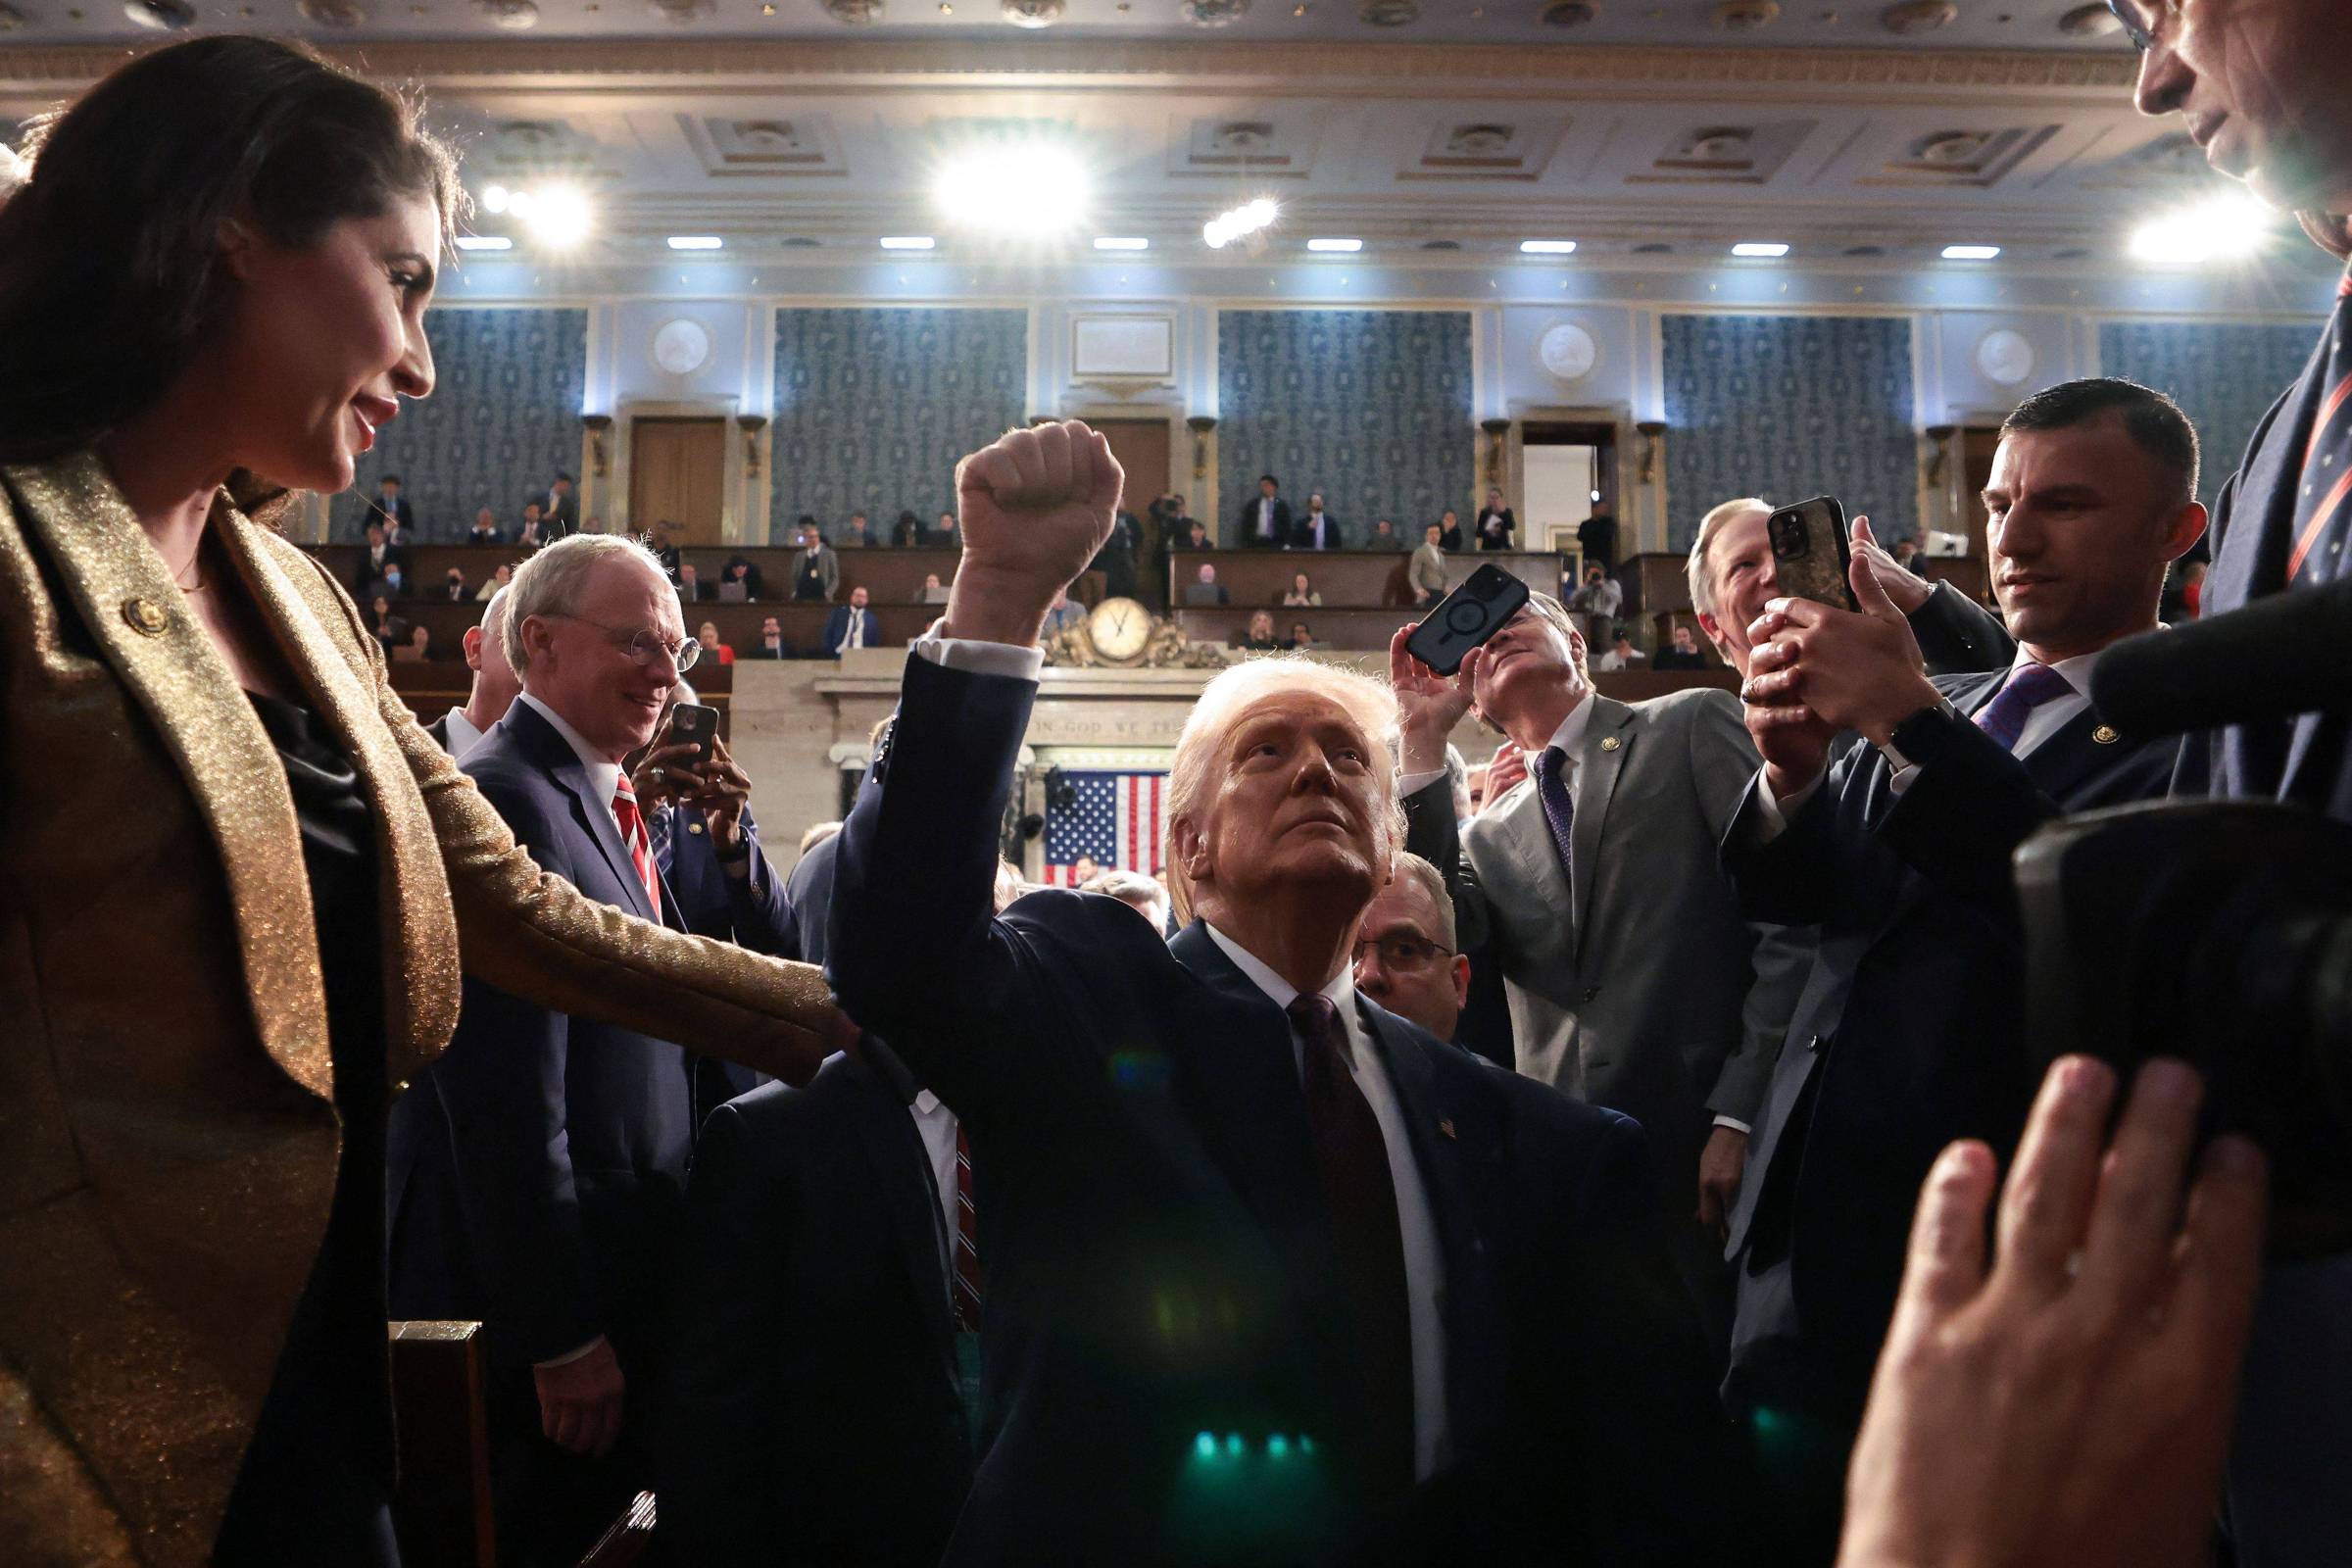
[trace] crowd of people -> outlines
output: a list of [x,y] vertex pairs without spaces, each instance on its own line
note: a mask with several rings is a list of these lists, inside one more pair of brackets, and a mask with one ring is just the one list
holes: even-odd
[[[2212,532],[2204,614],[2339,580],[2352,446],[2347,304],[2209,517],[2194,429],[2169,398],[2122,379],[2072,380],[2028,396],[2005,420],[1983,497],[1997,615],[1910,570],[1856,517],[1847,607],[1783,594],[1758,496],[1711,508],[1687,562],[1697,629],[1741,681],[1628,705],[1592,689],[1593,621],[1617,609],[1538,593],[1447,676],[1394,640],[1384,674],[1277,654],[1217,671],[1190,710],[1164,781],[1164,881],[1099,864],[1080,889],[1029,888],[1004,857],[1050,616],[1119,529],[1123,476],[1104,437],[1076,420],[1008,432],[957,467],[955,571],[846,817],[778,874],[741,764],[689,685],[710,648],[655,546],[583,528],[532,550],[464,636],[467,701],[420,727],[385,680],[377,616],[278,530],[296,489],[339,493],[380,424],[434,389],[424,314],[461,187],[416,105],[291,46],[221,34],[133,58],[34,132],[32,173],[0,200],[0,779],[10,804],[0,939],[9,1181],[0,1186],[0,1547],[11,1562],[400,1564],[387,1315],[479,1324],[487,1466],[503,1562],[573,1564],[648,1488],[660,1498],[655,1551],[680,1563],[1787,1563],[1811,1568],[2332,1563],[2343,1555],[2352,1393],[2344,1258],[2266,1260],[2266,1152],[2206,1117],[2186,1063],[2027,1065],[2024,942],[2010,858],[2044,823],[2105,806],[2206,793],[2351,815],[2352,739],[2328,712],[2165,737],[2118,729],[2090,702],[2093,667],[2156,624],[2169,566]],[[2328,7],[2117,3],[2143,59],[2141,107],[2244,120],[2214,156],[2289,210],[2352,208],[2352,121],[2327,68]],[[1451,744],[1475,720],[1501,743],[1475,775]],[[1268,487],[1240,530],[1278,546]]]

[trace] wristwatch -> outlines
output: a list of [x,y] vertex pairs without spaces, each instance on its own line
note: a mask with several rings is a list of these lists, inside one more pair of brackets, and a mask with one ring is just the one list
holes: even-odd
[[1961,720],[1958,711],[1948,700],[1941,700],[1906,717],[1889,731],[1886,744],[1882,748],[1898,771],[1910,766],[1925,766],[1946,752]]
[[723,864],[733,864],[747,862],[752,853],[752,840],[748,834],[742,834],[731,848],[721,847],[714,842],[713,851],[718,860]]

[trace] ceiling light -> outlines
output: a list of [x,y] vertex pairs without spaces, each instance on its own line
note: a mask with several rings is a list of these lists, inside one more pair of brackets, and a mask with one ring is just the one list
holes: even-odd
[[2147,221],[2132,232],[2130,248],[2134,260],[2157,265],[2196,265],[2215,260],[2237,260],[2251,255],[2269,239],[2274,216],[2260,201],[2241,192],[2226,193]]
[[1361,250],[1363,243],[1359,238],[1318,237],[1307,240],[1307,250],[1315,252],[1340,253],[1353,253]]
[[1786,256],[1791,247],[1786,242],[1740,242],[1732,246],[1732,254],[1738,257],[1754,258],[1778,258]]
[[514,240],[505,236],[477,235],[466,235],[457,237],[454,243],[459,250],[470,252],[493,252],[513,249]]
[[1150,249],[1150,239],[1143,237],[1096,237],[1092,243],[1097,251],[1120,252],[1140,252]]
[[1047,237],[1064,233],[1083,221],[1091,188],[1089,172],[1073,147],[1055,140],[1025,138],[965,146],[949,155],[933,181],[934,197],[945,216],[957,226],[1021,237]]
[[529,217],[535,237],[549,247],[564,248],[575,245],[585,238],[593,226],[593,213],[585,194],[573,187],[560,186],[540,191]]
[[715,251],[723,248],[723,237],[711,235],[673,235],[667,237],[666,244],[672,251]]
[[1203,226],[1202,238],[1213,249],[1222,248],[1236,240],[1268,227],[1279,215],[1279,208],[1273,200],[1262,197],[1222,213]]
[[481,204],[485,211],[494,215],[506,212],[509,204],[510,194],[503,185],[491,184],[482,191]]
[[879,243],[883,249],[893,251],[928,251],[935,248],[936,240],[931,236],[884,236]]
[[1997,258],[2001,253],[2001,247],[1995,245],[1974,244],[1954,244],[1943,247],[1940,254],[1943,259],[1957,261],[1987,261]]
[[1572,240],[1548,239],[1528,239],[1521,242],[1519,248],[1523,254],[1561,255],[1573,254],[1577,248],[1577,242]]

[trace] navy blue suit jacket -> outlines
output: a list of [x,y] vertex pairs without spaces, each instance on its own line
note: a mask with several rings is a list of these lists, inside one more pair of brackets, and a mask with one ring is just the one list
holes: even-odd
[[[486,1321],[494,1357],[520,1364],[550,1359],[608,1334],[627,1365],[651,1339],[682,1200],[693,1130],[688,1061],[683,1048],[617,1027],[548,1010],[468,977],[456,1035],[429,1076],[454,1152],[465,1235],[459,1244],[418,1227],[395,1227],[394,1297],[447,1294],[468,1260],[479,1279],[480,1300],[459,1304]],[[611,815],[567,743],[529,704],[518,702],[464,760],[464,767],[541,868],[567,879],[585,895],[649,919],[656,917]]]
[[[828,968],[847,1011],[877,1033],[962,1117],[974,1151],[981,1253],[987,1270],[982,1462],[948,1557],[956,1562],[1317,1561],[1365,1519],[1351,1437],[1361,1429],[1348,1314],[1285,1015],[1196,925],[1168,943],[1115,900],[1047,890],[990,915],[998,837],[1035,683],[949,670],[919,659],[907,664],[901,709],[839,842]],[[1621,1115],[1549,1097],[1530,1103],[1507,1075],[1367,1003],[1362,1012],[1403,1107],[1444,1252],[1449,1429],[1466,1465],[1515,1446],[1509,1303],[1526,1279],[1512,1237],[1573,1228],[1582,1212],[1642,1213],[1639,1129]],[[1514,1176],[1514,1138],[1524,1124],[1528,1162],[1544,1174]],[[1576,1314],[1557,1298],[1545,1302],[1547,1325]],[[1267,1445],[1278,1434],[1294,1445],[1276,1465]]]
[[[1753,798],[1735,815],[1723,852],[1750,918],[1820,927],[1818,953],[1792,1014],[1731,1220],[1728,1253],[1759,1267],[1785,1255],[1792,1263],[1797,1340],[1818,1353],[1820,1397],[1855,1415],[1891,1312],[1918,1190],[1936,1154],[1953,1138],[1983,1137],[2004,1152],[2017,1140],[2034,1084],[2024,1054],[2023,949],[2010,868],[2012,852],[2039,825],[2060,814],[2162,796],[2180,743],[2116,735],[2087,708],[2020,760],[1964,718],[1950,728],[1951,746],[1895,797],[1888,760],[1876,746],[1852,746],[1783,833],[1762,848],[1753,843]],[[2008,678],[2006,671],[1934,678],[1962,715],[1974,715]]]
[[[796,957],[783,883],[765,859],[755,818],[747,805],[740,823],[751,849],[748,877],[740,881],[728,875],[708,833],[702,809],[672,803],[664,808],[671,815],[670,833],[660,866],[665,896],[679,923],[690,933],[723,941],[772,956]],[[709,1057],[697,1057],[694,1071],[709,1084],[698,1100],[697,1116],[770,1080],[754,1069]]]
[[[826,657],[837,657],[842,651],[843,645],[849,634],[850,619],[854,607],[843,605],[835,607],[828,617],[823,636],[822,646]],[[863,612],[865,618],[865,647],[878,646],[879,622],[870,607]]]
[[675,1561],[699,1565],[888,1564],[931,1568],[944,1550],[970,1479],[972,1455],[947,1301],[946,1227],[926,1150],[904,1101],[859,1059],[836,1055],[803,1091],[772,1083],[715,1110],[700,1137],[673,1291],[671,1350],[658,1450],[662,1532]]

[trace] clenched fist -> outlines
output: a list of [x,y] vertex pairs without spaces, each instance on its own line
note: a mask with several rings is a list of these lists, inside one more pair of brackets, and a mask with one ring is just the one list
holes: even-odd
[[1034,644],[1053,596],[1073,581],[1104,544],[1113,525],[1125,476],[1102,435],[1078,419],[1009,432],[957,466],[957,492],[963,552],[942,632],[946,636],[1023,645]]

